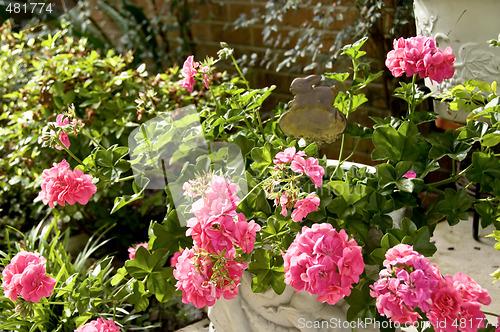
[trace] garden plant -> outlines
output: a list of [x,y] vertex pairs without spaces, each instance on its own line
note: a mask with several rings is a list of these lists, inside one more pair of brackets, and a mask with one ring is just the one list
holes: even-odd
[[[289,286],[332,306],[343,300],[349,305],[345,320],[372,318],[405,326],[427,322],[436,331],[474,331],[495,326],[486,322],[486,315],[499,316],[486,310],[491,298],[487,291],[463,272],[445,276],[428,258],[437,250],[431,239],[438,221],[452,226],[467,218],[471,208],[482,216],[481,227],[499,226],[500,156],[495,150],[500,138],[497,85],[471,80],[453,88],[445,95],[433,97],[449,100],[451,109],[465,108],[471,112],[467,123],[457,130],[429,131],[427,124],[437,119],[435,114],[419,107],[430,95],[417,88],[418,79],[428,78],[439,83],[453,76],[455,58],[450,48],[441,51],[431,37],[396,38],[385,64],[395,77],[410,76],[412,83],[401,83],[394,93],[408,104],[405,117],[373,118],[372,129],[349,121],[349,116],[368,100],[362,90],[382,75],[371,71],[363,50],[366,38],[344,47],[341,53],[353,63],[349,72],[323,74],[324,81],[334,82],[338,89],[333,106],[348,119],[337,164],[333,165],[320,154],[317,143],[283,135],[279,118],[289,110],[287,105],[278,105],[270,117],[261,117],[260,109],[275,87],[251,89],[229,46],[223,43],[217,58],[197,59],[190,55],[182,66],[150,78],[144,65],[130,69],[131,55],[100,54],[87,50],[84,42],[59,34],[42,40],[30,38],[29,31],[15,34],[6,25],[2,29],[2,51],[11,55],[1,58],[0,98],[3,148],[0,181],[3,192],[0,205],[5,218],[0,329],[22,331],[115,331],[146,328],[148,308],[154,303],[166,303],[176,295],[200,308],[237,296],[242,273],[252,274],[252,291],[258,293],[271,289],[279,295]],[[374,173],[367,167],[341,167],[354,155],[344,156],[343,148],[346,137],[373,142]],[[67,252],[68,236],[76,229],[101,235],[73,259]],[[470,154],[472,163],[457,172],[454,165],[447,179],[431,181],[444,158],[462,162]],[[462,176],[477,184],[484,197],[475,199],[453,185]],[[237,75],[231,78],[216,69],[221,60],[233,63]],[[113,241],[128,249],[128,256],[108,252]],[[395,221],[390,214],[403,208],[404,218]],[[104,241],[103,230],[115,236]],[[18,210],[29,205],[29,213]]]

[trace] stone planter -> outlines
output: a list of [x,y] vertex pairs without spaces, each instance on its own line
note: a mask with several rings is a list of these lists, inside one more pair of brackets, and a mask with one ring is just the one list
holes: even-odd
[[[500,47],[490,47],[488,41],[497,38],[500,31],[500,21],[497,17],[500,10],[500,1],[494,0],[480,0],[476,1],[462,0],[447,1],[443,0],[414,0],[414,9],[416,22],[417,34],[432,37],[436,40],[438,47],[444,50],[447,46],[451,47],[456,58],[455,65],[456,71],[454,77],[439,84],[432,83],[426,78],[426,84],[430,89],[438,94],[453,86],[470,79],[479,80],[490,83],[500,78]],[[463,110],[457,112],[449,110],[447,104],[436,101],[434,104],[436,112],[443,118],[456,122],[466,123],[467,112]]]
[[[229,331],[254,332],[271,331],[275,332],[302,331],[327,331],[350,330],[350,328],[344,329],[335,328],[333,322],[344,322],[348,305],[342,300],[335,305],[330,305],[321,303],[304,291],[298,292],[288,285],[282,294],[278,295],[271,289],[263,293],[252,293],[251,288],[252,275],[245,270],[239,288],[239,295],[233,300],[217,300],[214,306],[209,308],[208,315],[211,322],[211,331],[224,332]],[[314,324],[323,324],[321,328],[314,328]]]

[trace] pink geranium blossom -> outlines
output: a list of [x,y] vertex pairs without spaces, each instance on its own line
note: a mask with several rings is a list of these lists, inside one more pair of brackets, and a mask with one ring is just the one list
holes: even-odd
[[13,301],[17,301],[18,296],[22,296],[26,301],[35,302],[39,302],[42,297],[49,297],[52,293],[56,282],[54,278],[47,276],[44,265],[46,262],[45,258],[36,253],[21,251],[13,257],[11,261],[2,272],[3,280],[4,295]]
[[413,250],[413,247],[405,244],[398,244],[386,252],[386,258],[383,262],[384,268],[379,274],[379,280],[372,285],[371,296],[376,298],[376,307],[380,314],[390,319],[394,322],[403,323],[415,323],[421,316],[414,309],[419,308],[424,312],[430,311],[430,300],[433,290],[438,284],[441,279],[438,267],[430,264],[429,260],[417,252]]
[[202,196],[192,204],[191,212],[196,216],[189,219],[187,223],[188,228],[186,235],[192,237],[195,245],[200,248],[214,254],[224,251],[229,254],[235,251],[234,246],[238,246],[245,252],[250,252],[253,248],[256,233],[260,230],[260,226],[253,221],[247,222],[244,215],[236,212],[237,206],[239,199],[237,193],[239,189],[237,185],[222,176],[214,176],[199,194]]
[[454,74],[455,68],[453,67],[455,58],[450,47],[448,47],[443,51],[436,47],[436,43],[434,39],[430,37],[419,36],[406,39],[400,38],[394,41],[394,49],[387,54],[386,65],[395,77],[401,77],[405,72],[408,77],[418,73],[421,78],[428,78],[440,84],[444,79],[450,79]]
[[129,258],[129,260],[131,260],[135,258],[136,251],[140,248],[138,247],[144,247],[145,249],[149,249],[149,246],[147,242],[145,243],[140,243],[138,244],[134,247],[128,248]]
[[182,68],[181,73],[184,78],[184,79],[181,80],[179,84],[186,89],[192,93],[195,82],[194,77],[197,73],[197,72],[196,68],[199,66],[198,62],[194,62],[194,57],[195,56],[191,55],[185,61]]
[[334,304],[344,297],[350,295],[353,283],[359,282],[359,276],[363,271],[365,266],[362,258],[361,249],[353,239],[349,240],[344,230],[337,232],[330,223],[313,224],[312,228],[304,226],[284,255],[285,282],[293,287],[298,291],[305,290],[312,295],[316,293],[318,301]]
[[176,253],[172,259],[171,265],[176,267],[173,272],[174,277],[178,280],[176,284],[177,290],[182,290],[182,299],[183,303],[193,303],[198,309],[207,306],[212,306],[216,300],[222,297],[229,300],[234,298],[238,293],[238,287],[243,270],[247,267],[246,263],[238,262],[234,260],[235,256],[227,256],[223,258],[217,259],[218,268],[214,269],[214,262],[209,255],[195,247],[192,249],[185,249],[180,253]]
[[283,150],[285,151],[279,152],[277,153],[274,160],[272,161],[276,164],[289,163],[296,157],[302,157],[306,155],[304,151],[302,151],[296,152],[296,148],[294,147],[290,147]]
[[[63,127],[69,124],[69,118],[64,118],[64,114],[59,114],[56,118],[55,126],[58,127]],[[68,148],[70,147],[70,143],[68,135],[68,133],[62,132],[59,134],[59,138],[64,145]],[[59,145],[60,144],[55,144],[55,148],[59,150],[63,150],[64,148]],[[57,134],[53,131],[51,131],[51,136]]]
[[44,170],[42,174],[42,178],[41,191],[39,195],[44,204],[48,204],[52,208],[54,208],[54,203],[64,206],[66,202],[71,205],[75,204],[77,202],[83,205],[87,204],[92,195],[97,191],[96,187],[92,182],[92,177],[83,173],[81,170],[77,169],[74,171],[71,170],[69,165],[65,159],[59,163],[54,163],[52,168]]
[[407,172],[402,176],[408,179],[411,179],[416,178],[416,173],[412,171],[409,171]]
[[294,222],[301,222],[309,213],[313,211],[317,211],[318,207],[319,207],[320,201],[319,197],[317,197],[315,192],[311,193],[305,198],[297,201],[294,207],[295,209],[292,213],[291,217]]
[[322,184],[322,178],[325,173],[324,167],[319,166],[319,163],[317,159],[312,157],[305,159],[299,156],[299,157],[294,158],[291,164],[291,170],[297,173],[304,173],[311,178],[316,187],[320,187]]
[[116,323],[112,320],[106,320],[106,322],[103,318],[99,318],[96,320],[94,320],[87,323],[77,328],[74,332],[119,332],[121,331],[120,327],[116,325]]
[[[477,331],[478,328],[484,327],[485,316],[480,309],[482,304],[489,304],[491,301],[490,297],[486,290],[480,287],[477,283],[465,274],[459,272],[453,276],[447,275],[442,278],[440,283],[436,290],[432,295],[432,303],[430,311],[427,315],[436,332],[456,332],[460,326],[460,331]],[[457,321],[462,323],[457,326]]]

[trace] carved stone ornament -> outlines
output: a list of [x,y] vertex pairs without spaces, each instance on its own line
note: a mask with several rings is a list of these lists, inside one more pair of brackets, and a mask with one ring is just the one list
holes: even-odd
[[311,75],[304,78],[297,78],[293,80],[289,90],[294,94],[294,98],[290,103],[290,109],[281,116],[279,123],[281,129],[285,135],[296,138],[303,138],[310,142],[315,142],[319,144],[326,143],[331,143],[338,139],[344,131],[346,127],[346,117],[336,108],[332,106],[335,100],[335,88],[323,86],[314,86],[320,82],[321,77],[317,75]]
[[218,299],[214,306],[209,308],[208,316],[211,322],[210,332],[225,332],[229,331],[250,332],[310,332],[315,331],[320,332],[342,332],[361,331],[366,332],[377,331],[371,323],[363,321],[352,323],[346,320],[348,305],[344,300],[340,300],[336,305],[331,305],[317,301],[316,296],[312,296],[304,291],[296,292],[291,286],[287,286],[282,294],[278,295],[271,289],[263,293],[253,293],[251,289],[252,274],[244,271],[239,288],[239,294],[232,300]]
[[[500,21],[497,16],[500,11],[500,0],[480,0],[476,1],[464,0],[414,0],[414,11],[418,35],[433,37],[436,41],[439,48],[444,50],[447,46],[451,47],[456,58],[455,65],[455,74],[450,80],[446,80],[439,84],[426,79],[426,85],[433,91],[439,93],[465,81],[471,79],[484,81],[490,84],[494,81],[500,81],[500,47],[490,47],[488,40],[497,39],[500,32]],[[443,117],[458,122],[465,122],[467,115],[465,111],[461,113],[449,111],[445,104],[435,103],[436,111]]]

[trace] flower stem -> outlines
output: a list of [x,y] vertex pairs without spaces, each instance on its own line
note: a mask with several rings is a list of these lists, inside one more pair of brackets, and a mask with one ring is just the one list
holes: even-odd
[[94,137],[87,132],[85,128],[81,128],[82,131],[94,144],[95,145],[103,150],[108,150],[103,146],[97,141],[96,141]]
[[126,176],[128,177],[121,178],[115,181],[116,182],[124,182],[130,180],[135,179],[135,175],[130,175],[132,176]]
[[231,55],[230,55],[236,70],[237,70],[238,73],[243,80],[245,84],[247,89],[250,89],[249,83],[248,82],[244,76],[237,63],[235,58],[234,57],[232,53]]
[[59,146],[60,146],[73,158],[80,164],[83,164],[81,160],[72,153],[62,142],[59,137],[60,136],[56,136],[55,139]]
[[414,112],[416,107],[415,103],[416,87],[416,75],[415,73],[412,77],[412,88],[411,86],[412,91],[411,100],[409,101],[409,105],[408,116],[409,116]]

